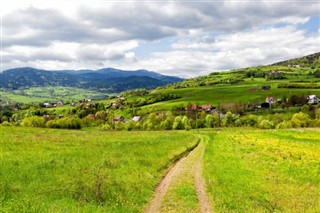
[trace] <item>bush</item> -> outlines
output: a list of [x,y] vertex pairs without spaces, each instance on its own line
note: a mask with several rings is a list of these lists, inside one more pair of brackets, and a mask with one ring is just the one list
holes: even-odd
[[177,116],[174,120],[173,127],[174,130],[179,130],[184,129],[184,127],[182,123],[182,119],[181,116]]
[[112,128],[112,126],[107,123],[105,124],[100,127],[100,130],[111,130]]
[[276,128],[279,129],[283,129],[292,128],[293,127],[291,122],[289,121],[283,121],[277,125]]
[[60,118],[62,119],[49,120],[46,124],[45,126],[48,128],[69,129],[81,129],[81,120],[77,118]]
[[272,121],[266,120],[262,120],[259,125],[260,128],[265,129],[270,129],[274,128],[274,123]]
[[233,114],[229,111],[230,112],[227,112],[225,116],[222,120],[223,126],[228,127],[232,127],[236,126],[236,123],[235,123],[237,119],[238,121],[239,117],[240,116]]
[[4,126],[11,126],[11,125],[8,121],[4,121],[4,123],[3,121],[1,125]]
[[309,115],[302,112],[300,112],[295,114],[294,114],[292,118],[291,117],[291,122],[294,128],[295,127],[308,127],[309,123],[310,123],[310,119]]
[[25,118],[24,118],[21,124],[22,126],[29,127],[45,127],[45,121],[43,117],[33,116]]

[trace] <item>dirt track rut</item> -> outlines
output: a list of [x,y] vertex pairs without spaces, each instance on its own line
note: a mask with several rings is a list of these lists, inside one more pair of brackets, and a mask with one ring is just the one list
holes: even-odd
[[146,213],[156,213],[161,212],[162,203],[164,198],[170,187],[172,187],[173,179],[179,179],[179,176],[181,176],[186,168],[186,166],[190,167],[190,159],[194,169],[191,170],[192,174],[194,177],[194,188],[196,192],[198,198],[199,208],[200,213],[207,213],[212,212],[210,204],[206,192],[205,182],[202,176],[202,158],[204,154],[206,143],[207,145],[207,138],[202,138],[201,141],[196,148],[189,153],[184,157],[182,158],[171,167],[165,177],[163,178],[158,186],[155,190],[154,196],[152,200],[150,201],[148,206],[145,210]]

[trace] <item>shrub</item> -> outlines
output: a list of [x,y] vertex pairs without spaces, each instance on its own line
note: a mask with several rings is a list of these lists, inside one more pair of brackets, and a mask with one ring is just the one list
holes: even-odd
[[4,121],[4,123],[3,121],[1,125],[4,126],[11,126],[11,125],[8,121]]
[[184,127],[182,123],[182,119],[181,116],[177,116],[174,120],[173,127],[174,130],[179,130],[184,129]]
[[188,118],[185,116],[183,116],[182,120],[182,124],[185,130],[190,130],[191,128],[190,122]]
[[236,119],[237,121],[239,117],[240,116],[233,114],[229,111],[230,112],[227,112],[225,116],[222,120],[223,125],[226,127],[231,127],[236,126],[235,121],[236,123]]
[[294,128],[295,127],[308,127],[309,123],[310,123],[310,119],[309,115],[302,112],[300,112],[295,114],[294,114],[292,118],[291,117],[291,122]]
[[45,121],[43,117],[33,116],[25,118],[24,118],[21,124],[22,126],[29,127],[44,127],[45,125]]
[[283,121],[277,125],[276,128],[279,129],[283,129],[292,128],[293,127],[291,121]]
[[45,126],[48,128],[52,128],[73,129],[81,129],[81,120],[77,118],[60,118],[62,119],[49,120],[46,124]]
[[262,120],[259,125],[260,128],[265,129],[270,129],[274,128],[274,123],[272,121],[266,120]]

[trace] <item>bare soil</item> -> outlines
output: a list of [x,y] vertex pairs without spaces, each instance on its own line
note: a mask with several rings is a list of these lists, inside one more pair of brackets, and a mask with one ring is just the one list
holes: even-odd
[[148,206],[145,210],[146,213],[156,213],[161,212],[161,205],[164,198],[171,184],[173,179],[179,178],[179,175],[183,174],[183,170],[186,168],[186,160],[192,158],[193,155],[197,155],[195,159],[192,163],[193,163],[194,170],[192,171],[194,174],[194,185],[197,195],[201,213],[207,213],[212,212],[210,204],[206,193],[205,182],[202,176],[202,158],[204,153],[205,147],[207,142],[202,141],[196,148],[189,153],[174,164],[169,170],[165,177],[161,181],[157,188],[156,187],[154,194],[154,198],[150,202]]

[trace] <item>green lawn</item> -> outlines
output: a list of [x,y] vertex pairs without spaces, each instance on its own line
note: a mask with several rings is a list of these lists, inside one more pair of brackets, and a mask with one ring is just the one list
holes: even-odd
[[298,130],[273,130],[267,131],[243,129],[223,129],[225,130],[209,133],[210,139],[204,157],[204,176],[207,181],[208,191],[216,212],[320,212],[320,130],[296,129]]
[[137,212],[142,210],[147,202],[152,198],[153,190],[170,165],[174,162],[179,155],[197,143],[197,138],[188,132],[117,132],[85,131],[57,130],[49,129],[0,127],[1,149],[1,195],[0,199],[2,211],[7,212],[118,212]]

